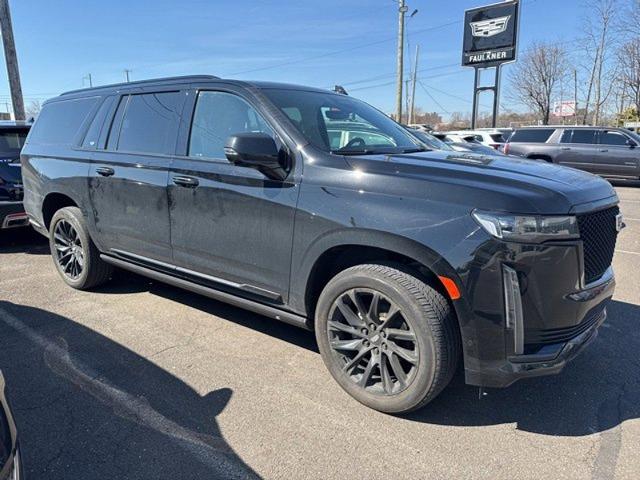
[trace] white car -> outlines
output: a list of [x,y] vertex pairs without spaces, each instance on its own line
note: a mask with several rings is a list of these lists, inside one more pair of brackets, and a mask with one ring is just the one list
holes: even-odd
[[497,150],[501,150],[506,142],[503,133],[499,130],[494,129],[490,130],[472,130],[447,132],[447,136],[457,136],[464,139],[463,141],[470,141],[467,139],[472,138],[478,142]]

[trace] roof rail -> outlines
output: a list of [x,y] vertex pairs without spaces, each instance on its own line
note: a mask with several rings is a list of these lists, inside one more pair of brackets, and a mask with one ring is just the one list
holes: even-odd
[[159,83],[176,82],[184,83],[192,81],[212,80],[219,79],[220,77],[209,75],[191,75],[187,76],[180,76],[160,78],[141,80],[130,82],[126,82],[78,89],[67,91],[62,93],[61,96],[82,92],[87,92],[118,87],[125,87],[139,85],[150,85]]

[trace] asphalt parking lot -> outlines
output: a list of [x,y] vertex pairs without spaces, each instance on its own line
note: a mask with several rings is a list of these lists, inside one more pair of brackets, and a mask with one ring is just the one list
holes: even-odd
[[126,273],[118,273],[112,282],[92,293],[74,291],[64,285],[54,270],[45,240],[32,232],[5,232],[0,238],[0,367],[5,374],[21,437],[27,479],[211,479],[252,478],[285,479],[482,478],[493,479],[572,478],[636,478],[640,477],[640,190],[640,184],[618,184],[627,226],[620,237],[614,261],[618,285],[608,320],[595,343],[558,376],[522,381],[505,390],[495,390],[479,401],[477,389],[465,386],[460,374],[435,402],[421,411],[401,418],[381,414],[363,407],[344,393],[325,370],[311,333]]

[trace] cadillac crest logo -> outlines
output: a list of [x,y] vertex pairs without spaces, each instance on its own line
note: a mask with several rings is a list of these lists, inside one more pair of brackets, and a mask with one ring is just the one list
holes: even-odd
[[506,31],[511,15],[477,22],[470,23],[473,37],[492,37]]

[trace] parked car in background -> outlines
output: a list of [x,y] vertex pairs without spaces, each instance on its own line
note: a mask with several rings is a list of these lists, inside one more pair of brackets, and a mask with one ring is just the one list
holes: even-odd
[[429,133],[433,131],[434,130],[432,126],[427,124],[409,124],[408,127],[417,130]]
[[0,126],[0,230],[5,229],[26,226],[30,223],[22,205],[23,193],[20,159],[20,153],[30,128],[30,124],[23,122],[17,122],[1,121]]
[[451,148],[457,151],[464,152],[470,152],[477,153],[485,155],[490,155],[505,156],[502,152],[489,147],[477,142],[467,142],[461,143],[453,142],[448,144]]
[[493,133],[500,133],[505,141],[506,142],[514,130],[514,128],[508,127],[498,127],[496,128],[480,128],[476,129],[477,131]]
[[424,144],[431,149],[436,150],[451,151],[455,150],[449,144],[437,138],[433,135],[424,131],[414,129],[409,126],[408,131],[418,138]]
[[492,155],[459,155],[427,148],[417,137],[376,109],[352,97],[310,87],[194,76],[127,83],[65,93],[45,103],[22,151],[25,207],[35,228],[48,238],[54,266],[69,287],[87,290],[109,281],[116,266],[314,331],[322,359],[337,383],[351,396],[371,408],[394,414],[421,408],[441,393],[463,361],[467,384],[483,387],[505,387],[522,378],[557,373],[595,337],[616,286],[611,265],[621,220],[616,193],[608,182],[577,170]]
[[623,128],[564,126],[556,127],[549,126],[545,127],[530,127],[519,129],[514,132],[505,146],[505,153],[531,159],[535,159],[580,169],[603,176],[611,177],[640,178],[640,136]]
[[[495,156],[495,155],[502,156],[502,153],[473,140],[466,142],[449,142],[441,140],[432,134],[420,131],[409,129],[409,131],[419,138],[424,143],[432,149],[439,150],[476,153]],[[445,134],[444,138],[447,138]]]
[[506,140],[505,139],[502,132],[495,129],[489,130],[481,130],[455,131],[447,132],[447,134],[452,136],[455,135],[459,136],[465,139],[472,138],[478,142],[488,147],[498,150],[502,149]]
[[16,426],[9,407],[9,403],[6,394],[6,389],[5,380],[0,370],[0,480],[18,480],[23,479],[21,459],[19,452]]
[[433,131],[435,132],[430,132],[433,136],[442,141],[449,144],[452,143],[457,143],[474,142],[479,143],[476,138],[472,135],[465,136],[463,135],[453,134],[449,132],[437,132]]

